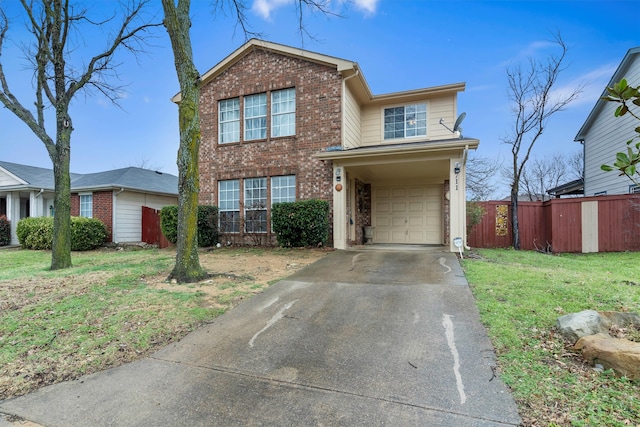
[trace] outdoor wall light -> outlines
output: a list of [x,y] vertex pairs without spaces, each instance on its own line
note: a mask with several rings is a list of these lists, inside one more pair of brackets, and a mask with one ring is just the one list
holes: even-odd
[[455,174],[459,174],[461,170],[460,165],[460,163],[458,162],[456,162],[454,168],[454,172]]

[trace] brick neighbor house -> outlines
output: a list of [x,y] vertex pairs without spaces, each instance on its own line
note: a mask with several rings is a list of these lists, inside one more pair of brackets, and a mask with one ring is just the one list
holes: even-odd
[[[135,167],[119,169],[89,174],[71,174],[71,215],[97,218],[106,225],[108,234],[107,241],[120,242],[140,242],[142,231],[142,206],[158,209],[168,205],[176,205],[178,198],[178,178],[173,175]],[[11,222],[11,244],[17,244],[16,227],[19,220],[26,217],[42,217],[53,216],[54,182],[53,170],[49,169],[0,161],[0,215],[6,215]]]
[[[456,237],[466,238],[465,166],[468,150],[478,148],[479,140],[463,137],[452,129],[457,116],[457,95],[466,86],[462,83],[377,95],[372,95],[358,63],[252,38],[202,76],[200,107],[202,126],[200,157],[200,203],[216,205],[220,207],[220,228],[224,238],[245,243],[255,242],[257,236],[265,242],[275,241],[270,224],[271,205],[278,202],[315,198],[329,201],[332,208],[331,244],[338,250],[363,243],[364,226],[373,226],[373,244],[433,244],[456,250],[452,240]],[[180,102],[180,93],[172,101]]]

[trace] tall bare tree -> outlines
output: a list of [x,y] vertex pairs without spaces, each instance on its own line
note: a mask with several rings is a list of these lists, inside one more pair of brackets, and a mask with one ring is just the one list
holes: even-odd
[[[26,16],[29,30],[33,36],[32,42],[25,44],[25,56],[31,60],[34,74],[35,90],[35,103],[33,111],[14,95],[4,72],[0,56],[0,102],[26,124],[45,145],[53,165],[55,189],[54,207],[55,211],[53,234],[51,270],[71,267],[70,210],[70,156],[73,121],[68,110],[75,94],[95,90],[117,104],[118,87],[107,82],[117,65],[114,61],[116,51],[124,49],[135,54],[141,50],[147,31],[155,25],[144,22],[142,15],[146,0],[133,3],[123,11],[122,20],[108,41],[105,49],[89,59],[85,66],[80,68],[81,59],[74,56],[78,52],[70,41],[80,36],[81,25],[105,26],[111,24],[112,18],[97,22],[89,17],[87,11],[76,5],[70,4],[69,0],[44,0],[34,1],[20,0]],[[0,8],[0,55],[8,33],[10,24],[4,11]],[[50,107],[55,111],[55,126],[48,126],[45,122],[45,110]]]
[[[199,151],[201,134],[200,129],[199,102],[201,79],[194,64],[190,36],[191,21],[189,16],[190,0],[161,0],[165,16],[164,24],[171,40],[176,70],[180,88],[179,116],[180,136],[180,144],[178,152],[179,196],[176,264],[168,277],[179,282],[193,282],[202,279],[206,274],[200,265],[197,249],[197,213],[199,186]],[[218,0],[214,2],[217,10],[230,9],[234,15],[237,23],[246,37],[257,34],[250,31],[245,12],[247,8],[244,0]],[[299,29],[301,36],[306,34],[303,23],[303,9],[308,8],[312,11],[327,14],[332,14],[329,9],[329,0],[297,0],[295,3]]]
[[556,34],[553,41],[557,46],[559,52],[551,54],[544,60],[530,58],[525,66],[518,64],[507,69],[508,95],[514,120],[512,131],[503,141],[511,146],[512,158],[511,206],[512,240],[514,249],[520,249],[520,242],[518,218],[518,198],[521,177],[525,166],[530,157],[533,147],[543,133],[546,125],[551,117],[562,110],[581,93],[582,87],[578,87],[565,93],[553,93],[560,73],[566,69],[565,62],[567,51],[567,47],[560,35]]

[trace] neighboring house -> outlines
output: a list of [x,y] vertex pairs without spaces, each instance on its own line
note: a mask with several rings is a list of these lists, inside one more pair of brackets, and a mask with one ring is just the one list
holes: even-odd
[[[107,241],[120,242],[141,242],[142,206],[159,209],[165,206],[177,204],[178,178],[174,175],[133,167],[89,174],[71,174],[71,215],[98,218],[105,224],[108,232]],[[54,178],[52,169],[42,168],[0,161],[0,215],[6,215],[11,222],[11,244],[17,244],[16,225],[20,218],[54,216]]]
[[[457,250],[453,243],[455,237],[466,238],[465,167],[468,150],[478,148],[479,142],[452,131],[457,115],[457,95],[466,85],[459,83],[378,95],[372,94],[359,66],[355,62],[256,39],[251,39],[202,76],[200,107],[202,126],[200,157],[200,203],[217,205],[220,209],[220,231],[227,237],[250,243],[257,233],[274,242],[270,221],[271,207],[274,203],[315,198],[329,201],[332,208],[331,244],[340,250],[364,242],[363,226],[374,226],[373,243],[445,245],[449,250]],[[180,103],[180,93],[173,100]]]
[[[602,164],[614,164],[616,158],[616,153],[628,150],[625,142],[637,135],[634,130],[640,123],[629,114],[621,117],[615,117],[614,112],[619,104],[605,101],[599,99],[592,110],[576,136],[574,140],[583,143],[585,165],[584,172],[584,196],[624,194],[635,193],[640,191],[626,176],[621,176],[616,172],[606,172],[600,169]],[[636,86],[640,84],[640,46],[629,50],[616,70],[607,86],[612,86],[624,77],[630,85]],[[607,94],[605,89],[603,95]]]

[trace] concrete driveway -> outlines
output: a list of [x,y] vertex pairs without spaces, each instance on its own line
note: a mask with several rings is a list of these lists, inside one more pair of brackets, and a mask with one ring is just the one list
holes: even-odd
[[0,426],[9,425],[10,414],[45,426],[358,426],[496,426],[517,425],[521,422],[514,401],[500,379],[494,375],[495,353],[479,320],[477,308],[455,255],[436,251],[337,251],[245,302],[208,325],[146,359],[69,382],[50,386],[25,396],[0,402]]

